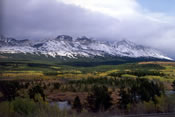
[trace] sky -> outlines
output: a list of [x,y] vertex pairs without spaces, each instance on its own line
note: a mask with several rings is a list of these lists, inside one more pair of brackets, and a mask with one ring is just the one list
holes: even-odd
[[157,49],[165,53],[169,56],[175,58],[175,17],[175,0],[1,0],[0,5],[0,34],[2,35],[13,37],[19,39],[40,39],[53,38],[59,35],[64,34],[69,35],[74,37],[85,36],[99,40],[115,41],[116,40],[126,39],[134,42],[140,44],[152,47]]

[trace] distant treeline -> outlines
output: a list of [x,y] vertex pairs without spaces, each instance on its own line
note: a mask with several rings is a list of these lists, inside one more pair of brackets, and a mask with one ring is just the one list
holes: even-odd
[[109,76],[120,77],[125,74],[133,75],[139,77],[150,75],[153,76],[165,76],[165,74],[158,71],[121,71],[119,72],[114,72],[109,74]]

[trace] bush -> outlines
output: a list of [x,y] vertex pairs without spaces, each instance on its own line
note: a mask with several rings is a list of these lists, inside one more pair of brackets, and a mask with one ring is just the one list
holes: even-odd
[[31,99],[35,99],[33,100],[37,101],[35,98],[36,93],[37,94],[40,94],[44,101],[45,99],[45,95],[42,87],[38,85],[30,89],[28,93]]
[[61,110],[56,106],[52,106],[47,103],[40,101],[42,102],[35,102],[32,100],[28,98],[17,98],[10,103],[6,101],[7,102],[0,103],[0,117],[77,117],[73,114],[68,113],[68,111],[64,110],[63,111]]
[[12,106],[14,111],[21,115],[28,115],[34,112],[36,108],[36,105],[34,101],[30,99],[26,98],[27,99],[17,98],[13,101],[12,102]]
[[0,105],[0,117],[7,117],[13,114],[14,117],[13,111],[14,112],[12,107],[10,103],[11,102],[5,101],[3,102],[1,102]]

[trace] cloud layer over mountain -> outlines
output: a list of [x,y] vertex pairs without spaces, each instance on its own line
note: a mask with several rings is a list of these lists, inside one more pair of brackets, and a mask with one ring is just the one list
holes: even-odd
[[1,24],[2,30],[1,34],[14,37],[23,39],[24,38],[38,39],[55,37],[60,34],[66,34],[74,36],[74,37],[86,35],[86,36],[95,38],[101,40],[118,40],[124,38],[138,43],[147,45],[162,50],[171,56],[173,56],[173,52],[175,49],[174,45],[175,41],[175,23],[174,25],[175,17],[173,16],[169,16],[165,13],[156,12],[152,12],[140,5],[137,0],[73,0],[12,0],[2,0],[2,5],[0,14],[2,17]]

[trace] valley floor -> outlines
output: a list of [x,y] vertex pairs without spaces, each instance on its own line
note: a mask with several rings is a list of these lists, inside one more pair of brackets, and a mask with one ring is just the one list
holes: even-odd
[[[129,116],[123,116],[126,117],[164,117],[171,117],[175,116],[172,112],[175,112],[175,93],[172,93],[175,88],[175,62],[147,62],[129,63],[118,65],[104,65],[89,67],[62,65],[51,63],[43,63],[32,61],[4,61],[0,63],[0,115],[12,117],[13,115],[18,116],[35,116],[30,113],[36,113],[37,117],[50,113],[54,113],[53,117],[63,113],[62,117],[72,117],[71,112],[75,116],[87,115],[92,112],[99,113],[97,112],[108,113],[116,113],[116,115],[129,114]],[[72,108],[69,110],[61,110],[57,107],[49,105],[50,102],[57,102],[60,101],[67,101]],[[150,113],[161,113],[163,114],[152,114]],[[170,114],[165,115],[162,113],[168,113]],[[34,110],[31,108],[40,108]]]

